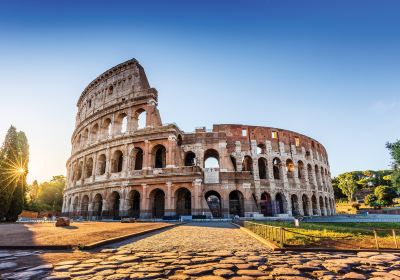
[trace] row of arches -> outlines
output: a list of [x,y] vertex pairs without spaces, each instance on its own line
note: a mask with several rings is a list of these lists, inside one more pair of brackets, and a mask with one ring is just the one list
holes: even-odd
[[[73,199],[69,198],[66,211],[72,216],[80,216],[84,218],[94,217],[98,219],[104,218],[109,219],[119,219],[122,217],[126,217],[139,218],[142,210],[142,199],[141,195],[138,191],[134,190],[129,192],[126,198],[124,198],[126,205],[121,206],[122,197],[118,191],[114,191],[105,198],[98,192],[94,197],[92,203],[92,207],[90,207],[89,199],[89,195],[84,195],[80,202],[78,196]],[[180,188],[175,192],[176,203],[175,207],[177,216],[189,216],[192,212],[192,196],[190,191],[186,188]],[[165,215],[166,196],[163,190],[156,188],[149,195],[151,215],[152,218],[163,218]]]
[[[122,217],[129,217],[140,218],[145,211],[150,218],[163,218],[166,214],[166,193],[161,188],[156,188],[149,193],[147,198],[150,204],[144,207],[143,198],[137,190],[132,190],[123,199],[118,191],[114,191],[105,198],[99,193],[95,194],[91,203],[88,195],[84,195],[79,201],[78,195],[73,199],[69,198],[66,211],[72,216],[80,216],[84,218],[96,217],[98,219],[102,218],[109,219],[119,219]],[[297,194],[284,194],[280,192],[273,195],[267,192],[263,192],[258,203],[259,213],[265,216],[274,216],[284,214],[291,214],[295,216],[332,215],[335,213],[335,203],[333,199],[326,196],[322,196],[303,194],[298,196]],[[219,192],[214,190],[211,190],[204,193],[204,197],[209,212],[213,218],[222,218],[226,216],[224,212],[227,206],[229,207],[229,217],[237,216],[241,217],[245,217],[245,205],[246,201],[242,192],[238,190],[232,190],[226,198],[229,200],[227,205]],[[177,216],[188,216],[192,215],[192,192],[188,189],[183,187],[176,190],[174,196],[174,214]]]
[[[111,160],[107,162],[106,154],[100,154],[97,159],[97,170],[94,170],[94,161],[92,157],[87,158],[85,162],[85,167],[83,161],[81,161],[77,164],[73,165],[72,170],[72,180],[75,181],[83,179],[89,178],[94,175],[103,175],[106,173],[108,163],[110,166],[110,173],[119,173],[123,171],[126,158],[121,150],[115,150],[111,156]],[[166,160],[167,150],[163,145],[159,144],[154,147],[151,152],[152,164],[152,168],[166,168]],[[129,170],[142,170],[143,168],[144,153],[142,149],[137,147],[131,151],[130,163]]]
[[132,117],[129,117],[127,113],[123,112],[119,114],[114,118],[110,117],[107,117],[100,122],[97,122],[90,127],[85,129],[80,133],[76,137],[73,145],[75,149],[82,147],[101,139],[105,139],[114,135],[123,134],[131,130],[136,130],[141,129],[146,127],[147,115],[146,110],[142,108],[135,111]]

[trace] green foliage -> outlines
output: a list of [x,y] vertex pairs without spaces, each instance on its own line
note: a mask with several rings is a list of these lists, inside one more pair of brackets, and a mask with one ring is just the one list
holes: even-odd
[[364,202],[365,204],[370,206],[373,207],[375,206],[377,199],[375,195],[374,194],[370,194],[366,196],[364,200]]
[[339,176],[338,177],[338,187],[342,192],[343,194],[347,196],[348,201],[353,201],[354,199],[354,194],[357,189],[357,185],[352,173],[346,173]]
[[11,221],[15,221],[20,213],[22,212],[26,188],[26,179],[29,157],[29,148],[27,138],[23,132],[18,132],[15,127],[11,126],[7,133],[3,144],[0,150],[0,221],[6,220]]
[[374,193],[376,197],[376,201],[382,206],[388,206],[393,204],[393,199],[396,198],[397,194],[395,190],[392,188],[388,186],[379,186],[375,188]]
[[391,181],[392,185],[396,188],[399,193],[400,191],[400,140],[395,141],[397,142],[391,143],[387,143],[386,145],[387,149],[389,149],[391,156],[393,160],[392,164],[393,168],[393,173],[391,177]]
[[48,182],[44,182],[40,184],[36,181],[32,182],[34,183],[28,187],[29,191],[27,196],[28,198],[28,204],[26,210],[38,212],[45,211],[61,211],[62,207],[63,199],[63,191],[65,186],[66,180],[65,176],[60,175],[58,176],[53,176],[52,180]]

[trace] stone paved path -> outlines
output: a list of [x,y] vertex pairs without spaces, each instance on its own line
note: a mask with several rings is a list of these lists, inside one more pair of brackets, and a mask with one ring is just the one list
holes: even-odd
[[[131,241],[126,244],[118,244],[91,254],[81,260],[66,260],[57,264],[31,268],[24,268],[17,272],[3,275],[5,279],[94,279],[173,279],[177,280],[190,279],[216,280],[221,279],[290,279],[294,280],[313,279],[400,279],[400,254],[361,253],[357,254],[341,253],[299,253],[291,252],[281,253],[271,252],[262,244],[227,223],[199,224],[195,223],[174,228],[149,237]],[[3,261],[0,252],[0,274],[2,264],[13,261]]]

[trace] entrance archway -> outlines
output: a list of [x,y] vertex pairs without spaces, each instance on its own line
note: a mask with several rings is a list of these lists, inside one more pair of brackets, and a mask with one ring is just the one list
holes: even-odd
[[119,209],[120,207],[120,196],[118,192],[115,191],[111,194],[110,199],[110,217],[115,220],[118,220],[120,217]]
[[160,219],[164,217],[165,213],[165,194],[163,191],[159,189],[154,189],[150,194],[150,200],[152,203],[152,214],[153,218]]
[[292,214],[294,216],[298,216],[300,215],[298,199],[297,195],[293,194],[291,197]]
[[286,213],[285,200],[282,194],[281,193],[277,193],[275,198],[276,202],[276,213],[279,214],[284,214]]
[[88,215],[89,198],[87,195],[85,195],[82,200],[81,209],[81,215],[83,218],[87,219]]
[[304,216],[308,216],[310,215],[309,208],[309,202],[308,197],[304,194],[302,197],[302,204],[303,208]]
[[134,218],[139,218],[140,216],[140,202],[141,204],[140,194],[138,191],[134,190],[129,193],[128,200],[128,216]]
[[312,197],[312,209],[313,215],[318,215],[318,211],[317,200],[314,194]]
[[230,215],[242,217],[244,217],[244,199],[243,195],[240,191],[234,190],[236,191],[232,191],[229,195],[229,211]]
[[222,212],[221,197],[219,193],[215,191],[210,191],[205,194],[205,198],[207,202],[209,208],[212,214],[213,218],[222,218]]
[[176,214],[179,216],[190,216],[191,214],[191,194],[189,190],[185,188],[180,188],[176,193],[175,195],[176,199]]
[[100,219],[102,215],[103,201],[103,199],[101,195],[100,194],[96,194],[95,198],[94,196],[93,209],[93,216],[97,218],[95,219]]
[[270,194],[266,192],[264,192],[263,194],[262,192],[260,205],[261,213],[265,216],[273,216],[272,201]]

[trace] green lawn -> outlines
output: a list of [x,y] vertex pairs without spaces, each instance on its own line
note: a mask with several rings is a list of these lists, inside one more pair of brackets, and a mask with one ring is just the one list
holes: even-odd
[[385,231],[378,231],[378,242],[382,248],[395,248],[395,245],[391,229],[395,229],[399,231],[395,232],[399,235],[397,239],[400,245],[400,225],[397,223],[301,223],[299,228],[296,228],[293,223],[285,222],[261,222],[264,224],[286,228],[286,244],[292,246],[308,246],[323,247],[346,248],[375,248],[375,242],[373,229],[385,229]]

